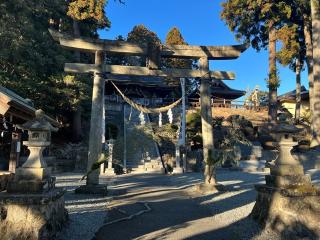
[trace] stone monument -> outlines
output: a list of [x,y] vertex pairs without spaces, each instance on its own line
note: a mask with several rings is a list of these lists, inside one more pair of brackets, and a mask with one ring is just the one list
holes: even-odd
[[175,151],[176,159],[176,165],[173,169],[173,172],[171,173],[176,174],[182,174],[183,172],[183,168],[181,166],[181,162],[180,164],[181,159],[180,152],[180,145],[178,144],[177,143]]
[[8,183],[7,192],[0,193],[0,224],[8,225],[7,233],[18,234],[25,235],[29,237],[28,239],[52,239],[57,231],[62,227],[67,218],[67,213],[65,209],[64,194],[64,190],[55,187],[55,177],[52,177],[44,159],[42,153],[44,149],[50,145],[51,131],[58,131],[46,119],[43,110],[37,110],[35,119],[27,122],[19,127],[28,131],[29,141],[24,142],[28,147],[30,154],[23,166],[17,169],[14,179]]
[[262,159],[262,148],[260,143],[258,142],[252,142],[252,146],[251,146],[249,151],[250,151],[249,155],[247,156],[245,160],[240,161],[239,168],[243,171],[249,172],[256,171],[260,171],[264,172],[269,170],[270,169],[266,168],[266,161]]
[[115,174],[113,166],[112,168],[113,156],[113,149],[115,140],[111,139],[108,142],[108,166],[105,170],[105,174],[109,176],[114,176]]
[[300,162],[293,157],[291,153],[292,147],[297,144],[293,139],[292,135],[300,131],[296,127],[282,122],[278,125],[275,125],[272,130],[276,134],[277,138],[279,151],[279,155],[275,162],[275,165],[271,167],[271,174],[266,176],[266,184],[255,186],[258,194],[255,205],[251,214],[253,218],[262,224],[273,229],[289,239],[296,239],[296,237],[307,237],[304,239],[317,239],[320,235],[320,191],[316,187],[312,185],[310,177],[304,174],[304,169]]

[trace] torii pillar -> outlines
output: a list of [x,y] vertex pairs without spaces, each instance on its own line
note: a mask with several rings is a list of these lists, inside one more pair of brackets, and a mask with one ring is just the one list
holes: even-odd
[[[94,77],[92,95],[92,99],[91,116],[90,125],[89,144],[88,155],[87,172],[89,172],[94,164],[102,157],[102,146],[101,142],[102,130],[102,122],[101,117],[103,114],[103,109],[104,87],[105,81],[102,75],[102,68],[104,61],[104,53],[101,51],[95,51],[95,65],[101,66],[94,71]],[[87,176],[86,185],[80,187],[76,189],[76,193],[85,194],[107,194],[107,185],[99,185],[99,170],[101,169],[97,168]]]
[[211,86],[210,79],[208,75],[209,71],[209,62],[208,58],[202,57],[204,58],[200,58],[199,63],[200,70],[203,74],[201,81],[200,89],[201,109],[201,120],[202,128],[203,150],[203,154],[205,165],[204,175],[205,185],[216,186],[215,178],[214,172],[213,166],[208,165],[207,162],[209,155],[210,150],[213,151],[214,146],[214,142],[212,122],[211,94]]

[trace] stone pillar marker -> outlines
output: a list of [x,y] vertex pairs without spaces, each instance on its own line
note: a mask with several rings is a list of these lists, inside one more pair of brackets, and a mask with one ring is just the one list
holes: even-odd
[[176,166],[174,168],[172,173],[175,174],[182,174],[183,172],[183,168],[182,168],[180,163],[181,159],[180,152],[180,145],[179,141],[176,145],[175,155],[176,157]]
[[108,166],[106,170],[105,168],[105,174],[108,175],[112,176],[115,175],[114,168],[112,167],[113,157],[113,150],[115,141],[114,139],[110,139],[109,141],[108,139]]
[[300,162],[291,155],[292,147],[298,143],[293,141],[293,135],[301,130],[284,122],[274,126],[272,130],[278,138],[279,144],[279,155],[275,162],[275,165],[271,167],[271,171],[270,175],[266,175],[266,184],[255,185],[258,194],[257,196],[256,203],[252,211],[251,216],[260,223],[291,238],[304,234],[305,236],[312,237],[315,235],[320,236],[320,190],[311,184],[310,176],[304,175],[304,169]]
[[64,195],[65,191],[55,187],[55,177],[52,177],[50,172],[42,155],[43,150],[50,145],[51,131],[58,131],[46,119],[43,110],[37,110],[34,119],[23,124],[20,128],[28,131],[29,139],[25,143],[30,151],[30,154],[23,166],[17,169],[14,179],[8,183],[7,192],[0,192],[0,225],[8,226],[6,230],[12,237],[20,234],[28,235],[32,239],[54,239],[55,233],[61,229],[67,219],[67,213],[65,209]]

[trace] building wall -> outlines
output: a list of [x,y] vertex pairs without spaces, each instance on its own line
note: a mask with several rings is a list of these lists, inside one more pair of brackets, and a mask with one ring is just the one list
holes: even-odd
[[[287,102],[283,102],[282,105],[284,108],[288,109],[288,110],[293,116],[293,117],[295,116],[296,104],[297,103]],[[301,106],[301,116],[305,114],[305,112],[309,110],[310,106],[309,105],[309,101],[302,101]]]

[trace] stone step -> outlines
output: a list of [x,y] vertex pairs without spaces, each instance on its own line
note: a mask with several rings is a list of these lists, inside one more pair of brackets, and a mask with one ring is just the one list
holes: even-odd
[[262,172],[266,172],[270,171],[270,169],[266,167],[266,161],[262,160],[248,160],[242,161],[244,160],[240,161],[239,162],[239,167],[238,165],[239,170],[247,172],[256,172],[254,171]]
[[146,162],[145,167],[149,169],[162,167],[162,164],[156,163],[147,163]]
[[138,165],[135,164],[131,165],[127,165],[127,168],[132,169],[143,169],[146,167],[143,165]]
[[165,171],[165,169],[163,168],[148,168],[150,169],[146,168],[133,168],[132,167],[131,172],[136,173],[164,173]]

